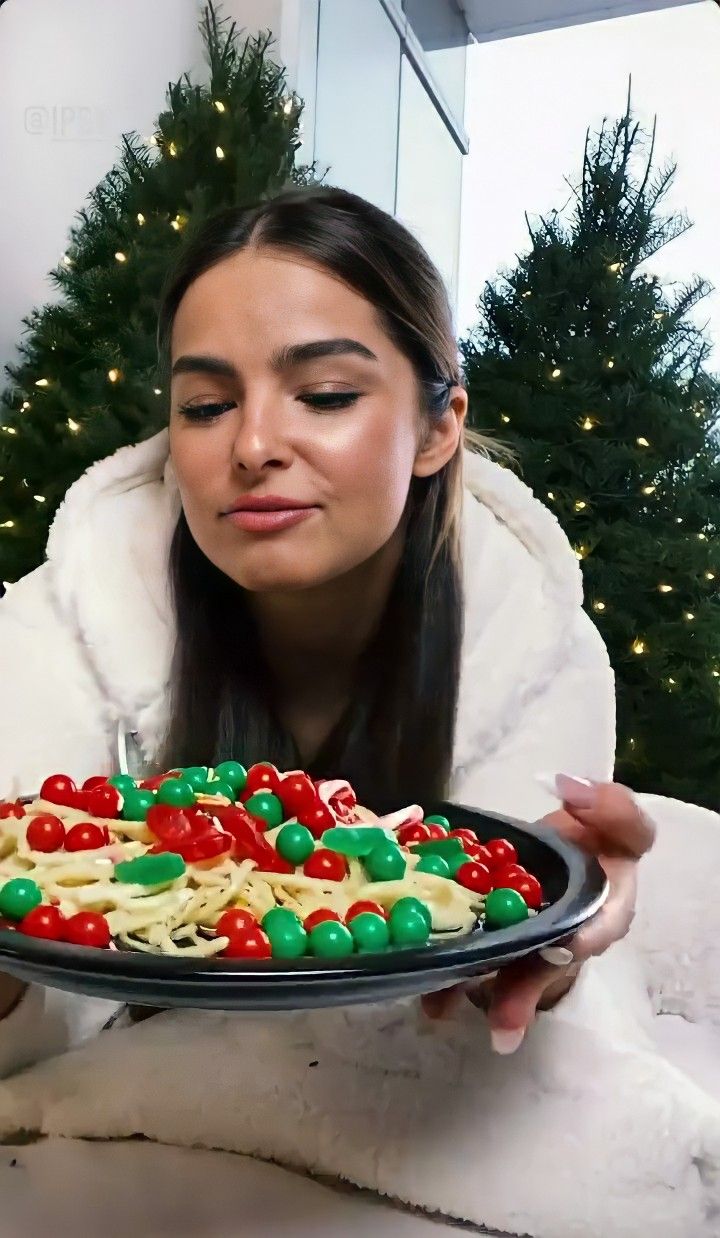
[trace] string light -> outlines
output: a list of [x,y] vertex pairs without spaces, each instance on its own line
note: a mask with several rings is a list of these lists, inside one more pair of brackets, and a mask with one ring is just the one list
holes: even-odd
[[638,437],[636,441],[638,446],[644,447],[646,448],[650,446],[649,441],[644,437]]
[[528,290],[521,294],[522,298],[523,299],[527,299],[531,297],[532,296],[532,292]]
[[124,252],[119,251],[114,254],[115,259],[120,263],[126,262],[127,258]]
[[159,388],[154,388],[154,393],[156,396],[160,396],[162,394],[162,390]]
[[137,221],[140,226],[144,225],[146,221],[144,214],[140,212],[137,215]]
[[4,432],[10,435],[16,435],[17,431],[15,427],[9,426],[3,426],[2,428]]
[[707,540],[707,537],[705,533],[701,532],[702,533],[698,533],[697,538],[698,536],[698,540]]
[[41,495],[34,495],[35,500],[39,503],[44,503],[46,500],[45,496]]
[[501,414],[501,420],[506,424],[510,422],[510,418],[509,416],[505,414]]
[[225,158],[225,154],[223,148],[218,145],[215,149],[215,153],[218,160],[222,160]]
[[590,417],[588,415],[582,423],[582,429],[586,431],[592,430],[598,423]]
[[695,613],[687,611],[689,612],[685,612],[684,617],[687,621],[692,621],[696,618]]
[[170,221],[170,226],[176,231],[180,232],[180,224],[177,218]]
[[667,681],[668,685],[673,686],[677,685],[676,684],[675,678],[669,677]]
[[113,368],[108,371],[108,378],[111,383],[116,383],[121,377],[121,370]]
[[66,267],[70,267],[72,265],[72,261],[67,253],[63,253],[61,261]]
[[555,501],[555,496],[554,492],[550,491],[548,492],[547,493],[547,497],[551,500]]
[[214,102],[214,106],[219,113],[224,113],[226,109],[225,105],[222,101],[216,100]]
[[67,423],[69,430],[73,433],[78,433],[81,428],[80,424],[75,421],[71,418],[68,418]]
[[664,319],[665,313],[661,311],[657,311],[653,313],[653,319],[657,321]]
[[594,610],[601,612],[606,609],[606,604],[602,601],[596,601],[594,604]]
[[711,572],[712,571],[707,571],[705,574],[705,578],[708,580],[714,580],[715,578],[715,573]]
[[712,672],[712,676],[716,678],[720,678],[720,671],[716,670],[715,668]]
[[631,647],[632,652],[637,655],[644,655],[647,651],[647,645],[643,640],[636,638]]
[[35,382],[35,386],[41,388],[45,388],[49,386],[49,380],[46,378],[41,378]]
[[676,523],[680,524],[683,523],[683,518],[681,517],[677,517],[676,519]]
[[174,141],[170,141],[168,148],[168,152],[171,157],[176,157],[178,152]]
[[587,556],[588,550],[585,545],[581,545],[576,548],[574,552],[578,560],[583,560]]
[[610,369],[614,368],[615,363],[614,359],[611,358],[606,361],[606,366],[609,370]]
[[551,378],[556,379],[560,377],[562,373],[561,369],[556,366],[551,373]]
[[654,493],[657,489],[656,485],[652,484],[646,486],[642,488],[642,493],[646,495],[650,495]]
[[616,261],[608,266],[608,270],[612,273],[616,273],[620,272],[624,269],[624,265],[621,261]]
[[657,589],[662,593],[668,593],[673,591],[673,586],[668,584],[660,584]]
[[15,527],[15,523],[13,520],[9,520],[0,524],[0,528],[6,529],[10,529]]
[[631,748],[635,748],[636,742],[634,738],[630,738],[629,740],[629,744]]
[[26,400],[21,406],[21,411],[26,411],[31,408],[31,404],[30,402]]
[[575,511],[581,511],[586,509],[587,505],[586,501],[577,500],[574,505]]

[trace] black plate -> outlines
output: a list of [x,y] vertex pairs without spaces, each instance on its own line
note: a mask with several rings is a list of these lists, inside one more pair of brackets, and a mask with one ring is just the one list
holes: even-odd
[[516,846],[520,861],[540,879],[549,907],[519,924],[506,929],[482,930],[420,948],[397,948],[375,955],[353,956],[346,962],[309,958],[292,962],[184,959],[122,951],[106,951],[38,940],[11,930],[0,931],[0,970],[25,980],[77,993],[147,1006],[242,1010],[286,1010],[374,1002],[433,991],[457,981],[491,971],[570,934],[600,909],[607,895],[606,876],[598,863],[542,825],[531,825],[444,802],[428,810],[448,816],[455,828],[471,828],[481,841],[502,835]]

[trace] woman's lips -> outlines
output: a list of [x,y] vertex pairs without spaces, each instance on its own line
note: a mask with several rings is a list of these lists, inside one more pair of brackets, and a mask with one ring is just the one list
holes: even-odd
[[228,513],[227,519],[237,527],[247,532],[256,533],[268,533],[285,530],[301,523],[318,511],[319,507],[286,508],[271,510],[260,510],[242,509]]

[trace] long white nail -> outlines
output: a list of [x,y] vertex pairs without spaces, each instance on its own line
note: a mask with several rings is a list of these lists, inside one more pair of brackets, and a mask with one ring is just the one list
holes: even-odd
[[518,1049],[523,1040],[525,1032],[523,1028],[511,1030],[491,1028],[491,1043],[493,1051],[500,1055],[510,1055]]
[[572,951],[563,946],[550,946],[544,948],[539,951],[540,957],[546,962],[552,965],[563,967],[568,965],[573,962],[574,957]]

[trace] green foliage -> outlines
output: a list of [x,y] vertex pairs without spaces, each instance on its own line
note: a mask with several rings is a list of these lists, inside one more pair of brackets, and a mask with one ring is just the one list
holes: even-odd
[[315,168],[295,166],[302,102],[288,93],[284,70],[269,57],[270,33],[241,40],[234,24],[219,19],[211,4],[204,12],[201,25],[209,70],[207,84],[193,85],[188,75],[168,87],[167,102],[148,145],[133,133],[123,136],[119,161],[92,193],[71,229],[65,258],[50,276],[60,298],[27,316],[18,364],[6,367],[9,381],[0,398],[0,581],[13,582],[41,563],[50,521],[69,486],[94,462],[122,446],[152,436],[167,420],[166,393],[159,389],[155,335],[161,282],[183,236],[217,208],[254,202],[290,186],[312,182]]
[[478,304],[479,324],[462,343],[474,424],[513,446],[524,480],[557,515],[583,564],[587,609],[606,640],[618,682],[618,777],[636,788],[675,795],[717,808],[720,798],[720,547],[716,537],[720,514],[720,471],[717,428],[720,386],[707,368],[709,345],[691,313],[710,288],[699,277],[680,287],[664,287],[641,267],[690,225],[684,216],[665,213],[663,205],[676,166],[654,167],[654,140],[633,121],[629,107],[626,116],[586,139],[582,177],[565,209],[529,226],[531,247],[514,268],[487,285]]

